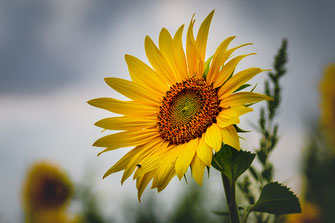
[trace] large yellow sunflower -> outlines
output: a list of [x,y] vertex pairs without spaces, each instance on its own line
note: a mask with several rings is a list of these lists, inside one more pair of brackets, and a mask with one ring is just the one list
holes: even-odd
[[97,139],[93,146],[106,148],[101,153],[124,147],[136,146],[106,172],[104,177],[116,172],[124,170],[122,183],[135,171],[133,177],[136,181],[139,199],[148,183],[152,180],[152,188],[162,191],[176,174],[180,180],[191,165],[193,179],[201,185],[205,167],[211,165],[213,151],[218,152],[221,148],[221,144],[225,143],[239,150],[239,137],[233,125],[239,123],[239,117],[253,109],[244,105],[264,100],[270,100],[269,96],[250,92],[244,92],[234,93],[238,88],[263,70],[259,68],[250,68],[239,72],[232,76],[237,64],[245,57],[251,54],[231,58],[232,53],[237,49],[248,44],[241,45],[227,50],[229,44],[236,37],[229,37],[220,44],[212,58],[211,63],[205,63],[205,54],[209,28],[214,12],[213,10],[202,23],[195,39],[193,33],[194,19],[192,18],[187,32],[186,45],[186,56],[182,44],[182,35],[184,24],[179,28],[173,38],[165,28],[160,31],[158,48],[149,36],[145,37],[145,51],[152,68],[133,56],[124,55],[132,81],[112,77],[104,79],[108,85],[131,100],[127,101],[122,101],[112,98],[99,98],[88,101],[90,105],[123,115],[124,116],[108,118],[98,121],[96,125],[105,129],[123,131]]
[[73,188],[72,184],[66,174],[55,165],[48,162],[38,162],[31,167],[28,172],[25,182],[23,186],[23,204],[26,214],[28,217],[33,215],[40,216],[42,212],[44,212],[64,210],[68,203],[70,199],[73,192]]

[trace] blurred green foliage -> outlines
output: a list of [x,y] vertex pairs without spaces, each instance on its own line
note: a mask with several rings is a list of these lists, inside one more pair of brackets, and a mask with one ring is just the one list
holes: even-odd
[[328,223],[329,222],[334,222],[335,198],[335,158],[332,146],[327,139],[322,129],[315,127],[311,129],[309,134],[303,162],[303,174],[305,177],[305,200],[314,204],[319,208],[320,212],[320,221]]

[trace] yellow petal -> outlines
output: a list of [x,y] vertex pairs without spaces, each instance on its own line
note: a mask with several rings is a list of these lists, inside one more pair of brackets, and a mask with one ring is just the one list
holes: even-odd
[[120,114],[129,115],[142,116],[151,115],[151,116],[157,113],[158,109],[151,106],[136,103],[132,101],[123,101],[112,98],[96,98],[98,99],[93,99],[87,102],[89,104],[95,107],[100,108],[116,113]]
[[178,154],[185,148],[185,144],[181,144],[176,146],[174,145],[169,146],[170,150],[170,152],[166,155],[168,156],[163,157],[159,166],[156,170],[152,185],[152,188],[161,188],[169,182],[175,174],[175,164]]
[[110,150],[115,149],[122,147],[126,147],[138,145],[147,142],[151,137],[158,136],[158,132],[151,130],[143,130],[141,131],[137,130],[135,131],[129,131],[121,132],[105,136],[101,138],[94,142],[93,146],[100,147],[109,147]]
[[140,60],[133,56],[129,55],[125,55],[125,58],[131,78],[133,81],[140,84],[148,90],[150,91],[150,90],[159,95],[164,96],[169,87],[169,85],[161,79],[159,75],[146,64]]
[[146,36],[145,41],[145,50],[147,57],[149,61],[152,66],[163,80],[169,85],[173,85],[176,81],[174,78],[171,68],[157,47],[149,36]]
[[163,28],[160,33],[159,38],[159,48],[165,59],[168,63],[170,67],[173,71],[172,70],[171,75],[173,75],[175,81],[180,82],[182,81],[182,77],[175,63],[174,48],[173,44],[174,46],[173,40],[169,32],[164,28]]
[[228,46],[235,37],[235,35],[224,40],[219,46],[214,54],[212,62],[208,73],[207,78],[208,83],[212,83],[215,79],[217,74],[220,70],[220,69],[223,64],[222,60],[225,52]]
[[134,172],[136,168],[142,168],[137,165],[141,165],[141,160],[145,157],[151,154],[154,149],[162,143],[163,142],[159,139],[154,139],[156,140],[152,140],[148,143],[142,146],[143,148],[143,149],[134,155],[126,167],[121,180],[121,184]]
[[177,31],[175,34],[174,39],[173,37],[174,47],[175,63],[180,73],[183,78],[187,77],[187,67],[185,55],[184,50],[182,44],[182,36],[184,25],[182,25]]
[[243,105],[247,104],[256,103],[263,100],[273,100],[273,98],[266,95],[252,92],[239,92],[233,94],[221,101],[220,106],[222,107],[226,107],[230,106],[230,107],[239,105]]
[[245,43],[247,44],[243,44],[232,48],[227,50],[228,51],[225,51],[222,57],[221,64],[222,66],[226,61],[227,60],[228,60],[234,51],[240,48],[245,46],[252,45],[252,43]]
[[217,122],[220,128],[224,128],[230,125],[237,124],[240,122],[239,117],[240,116],[246,113],[253,111],[253,109],[249,107],[241,106],[241,105],[239,106],[229,107],[222,110],[217,117]]
[[221,86],[230,76],[235,69],[237,65],[241,60],[247,56],[251,55],[255,55],[253,54],[246,54],[248,55],[244,55],[238,56],[229,61],[226,65],[224,65],[222,69],[214,79],[214,85],[213,83],[214,88],[217,88]]
[[138,199],[140,203],[141,201],[141,197],[146,187],[152,179],[154,175],[152,170],[152,172],[149,172],[145,174],[139,178],[138,177],[137,182],[139,182],[137,187],[138,191]]
[[198,156],[204,164],[205,163],[209,168],[211,165],[213,153],[213,149],[205,143],[204,135],[199,141],[199,145],[197,149],[197,154]]
[[201,60],[204,61],[205,59],[206,47],[208,38],[208,34],[210,26],[214,13],[215,10],[213,10],[206,18],[201,25],[199,29],[198,34],[196,40],[196,44],[199,50],[200,56],[201,56]]
[[130,151],[125,155],[116,163],[104,174],[103,178],[107,177],[108,176],[113,173],[118,172],[125,169],[128,164],[134,155],[138,153],[144,147],[136,147]]
[[165,176],[167,176],[161,183],[157,185],[157,191],[160,192],[164,189],[173,178],[176,174],[174,169],[170,169],[167,175]]
[[180,153],[176,161],[175,168],[176,173],[179,179],[180,180],[181,180],[190,165],[191,162],[197,149],[198,143],[198,139],[196,138],[186,143],[185,147]]
[[130,117],[124,116],[122,117],[114,117],[102,119],[95,123],[96,126],[106,129],[113,130],[123,130],[148,128],[154,127],[158,121],[154,118],[148,118]]
[[231,109],[223,109],[225,110],[221,111],[217,117],[217,123],[220,128],[224,128],[230,125],[234,124],[238,124],[240,122],[239,118],[236,114],[231,111]]
[[221,134],[219,126],[215,123],[214,123],[206,130],[205,135],[205,142],[212,148],[217,152],[220,150],[222,141],[221,138]]
[[164,142],[159,145],[156,146],[156,149],[153,149],[152,153],[142,159],[140,163],[141,165],[141,167],[136,170],[134,174],[134,179],[145,174],[146,173],[155,169],[158,167],[162,160],[167,154],[169,148],[168,147],[168,143]]
[[143,88],[139,85],[133,82],[118,78],[110,77],[109,78],[105,78],[106,83],[115,90],[127,97],[133,100],[141,101],[142,102],[151,105],[155,106],[159,106],[160,102],[159,95],[154,95],[150,93],[150,92]]
[[195,20],[193,19],[194,15],[193,16],[190,22],[187,33],[186,46],[186,51],[187,61],[189,72],[189,77],[197,76],[201,76],[202,74],[197,73],[198,65],[199,65],[199,61],[201,57],[194,38],[193,29],[194,24]]
[[222,100],[223,100],[231,94],[242,85],[252,78],[257,74],[263,71],[262,69],[258,68],[251,68],[244,70],[236,74],[232,77],[219,89],[218,94],[219,98]]
[[194,158],[191,163],[192,175],[196,182],[200,185],[202,185],[202,183],[204,172],[206,166],[205,165],[198,156],[199,155],[195,154]]
[[222,128],[221,131],[222,139],[223,143],[227,144],[232,147],[238,150],[240,150],[239,140],[237,132],[233,125],[226,127],[227,128]]

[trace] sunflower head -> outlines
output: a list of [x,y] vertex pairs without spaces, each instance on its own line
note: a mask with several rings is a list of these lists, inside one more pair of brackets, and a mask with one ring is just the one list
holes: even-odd
[[54,210],[59,210],[65,208],[69,201],[71,197],[73,192],[73,188],[71,183],[69,179],[65,173],[56,166],[48,162],[40,162],[33,165],[29,170],[24,184],[23,191],[23,201],[24,207],[27,212],[40,212]]
[[164,28],[160,31],[158,48],[148,35],[145,39],[145,51],[151,66],[132,56],[126,54],[125,59],[128,66],[131,81],[111,77],[104,79],[109,86],[130,99],[129,101],[122,101],[112,98],[99,98],[88,101],[90,105],[123,115],[118,117],[106,118],[97,122],[96,125],[107,130],[122,130],[117,133],[104,136],[92,145],[105,148],[101,153],[124,147],[134,147],[112,167],[106,172],[105,177],[115,172],[124,170],[122,182],[134,173],[133,177],[136,181],[139,198],[148,184],[152,181],[152,187],[159,191],[163,190],[174,176],[177,176],[180,180],[191,166],[193,179],[201,185],[205,167],[210,167],[214,150],[218,153],[223,143],[227,144],[239,150],[239,138],[234,125],[239,123],[239,117],[253,110],[248,105],[264,100],[271,100],[268,96],[251,92],[236,92],[240,87],[257,74],[265,70],[258,68],[251,68],[235,73],[237,64],[244,58],[252,54],[242,55],[232,58],[232,53],[238,49],[251,43],[227,49],[234,37],[229,37],[221,43],[211,58],[205,62],[205,57],[209,28],[214,12],[213,10],[202,23],[195,38],[193,32],[194,21],[193,16],[187,31],[186,40],[186,54],[182,42],[183,24],[173,36]]
[[324,73],[323,79],[322,79],[320,87],[321,95],[321,120],[322,124],[326,129],[329,134],[330,138],[335,141],[335,64],[330,64],[325,68]]
[[310,202],[304,202],[302,205],[302,213],[298,214],[289,214],[285,222],[288,223],[321,223],[320,214],[319,208],[314,204]]

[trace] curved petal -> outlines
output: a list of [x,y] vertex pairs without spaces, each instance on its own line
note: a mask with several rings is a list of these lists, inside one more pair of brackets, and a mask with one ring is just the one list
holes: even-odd
[[199,67],[198,68],[199,65],[200,53],[195,42],[193,31],[193,28],[195,20],[193,19],[194,15],[193,15],[189,25],[187,33],[186,48],[187,63],[188,65],[189,77],[197,76],[201,77],[202,73],[200,74],[197,72]]
[[105,78],[105,82],[112,88],[127,97],[135,101],[140,101],[140,102],[155,106],[159,106],[160,102],[160,95],[155,95],[143,88],[139,85],[133,82],[118,78],[110,77],[109,78]]
[[166,94],[164,93],[168,90],[169,86],[166,82],[164,82],[156,72],[146,64],[137,58],[133,56],[125,54],[125,58],[131,78],[136,83],[140,84],[148,90],[154,91],[152,92],[154,93],[158,92],[157,93],[162,96]]
[[220,69],[223,64],[223,62],[222,62],[224,54],[228,46],[235,37],[235,35],[224,40],[219,46],[216,50],[214,54],[213,58],[209,71],[207,75],[207,82],[211,84],[214,80],[215,76],[214,75],[220,71]]
[[[198,34],[196,40],[196,44],[200,54],[201,63],[202,65],[205,60],[206,46],[207,46],[208,34],[210,26],[215,10],[213,10],[205,19],[202,23],[199,29]],[[203,66],[202,69],[199,70],[199,73],[203,74]]]
[[151,115],[151,116],[157,113],[158,110],[159,109],[148,105],[140,104],[136,103],[132,101],[123,101],[112,98],[96,98],[98,99],[93,99],[87,102],[89,104],[95,107],[104,109],[112,112],[115,113],[127,115],[144,116]]
[[222,110],[217,117],[217,122],[220,128],[224,128],[230,125],[237,124],[240,122],[239,117],[240,116],[246,113],[253,111],[253,109],[249,107],[241,106],[236,106],[234,107],[230,107]]
[[110,175],[110,174],[124,170],[134,155],[138,153],[144,147],[135,147],[125,155],[116,163],[104,174],[103,178],[104,178]]
[[184,175],[189,167],[192,160],[197,149],[198,144],[198,140],[197,138],[185,143],[186,145],[184,149],[180,152],[176,161],[175,168],[176,173],[180,181]]
[[152,66],[160,76],[169,86],[173,85],[176,81],[174,78],[173,73],[170,67],[162,54],[149,36],[145,36],[145,50],[147,57],[149,61]]
[[171,74],[176,82],[181,82],[183,78],[179,72],[175,63],[174,48],[174,43],[172,38],[169,32],[164,28],[163,28],[160,33],[159,38],[159,48],[165,59],[166,60],[173,71]]
[[255,55],[253,54],[246,54],[248,55],[244,55],[238,56],[229,61],[226,65],[223,66],[221,70],[216,76],[214,74],[214,80],[213,84],[214,88],[218,88],[219,87],[231,76],[237,65],[242,59],[250,55]]
[[259,68],[251,68],[241,71],[233,76],[219,89],[218,93],[219,99],[223,100],[231,94],[243,84],[245,83],[252,78],[257,74],[263,71],[265,71]]
[[158,188],[158,190],[164,188],[164,185],[168,185],[167,184],[172,178],[176,173],[175,172],[175,163],[178,155],[180,151],[181,151],[185,148],[185,144],[181,144],[176,146],[175,145],[169,146],[170,150],[168,154],[162,159],[160,164],[158,168],[155,170],[155,174],[152,185],[152,188]]
[[214,123],[208,128],[207,129],[205,133],[205,142],[212,148],[217,152],[220,150],[222,142],[222,139],[220,130],[219,126],[215,123]]
[[143,149],[134,155],[127,165],[124,172],[121,180],[121,184],[123,184],[126,179],[134,172],[136,168],[142,168],[137,165],[140,165],[140,162],[143,158],[144,157],[148,156],[155,148],[155,147],[160,145],[161,141],[160,139],[155,139],[157,140],[152,140],[148,143],[144,145],[142,145]]
[[182,36],[184,25],[182,25],[177,31],[174,36],[173,40],[174,44],[174,51],[175,59],[175,63],[182,77],[182,78],[186,78],[188,76],[187,73],[188,73],[185,55],[182,43]]
[[138,178],[137,179],[136,184],[138,191],[138,199],[140,203],[141,201],[141,197],[145,189],[149,183],[152,179],[154,175],[154,171],[150,171],[152,172],[149,172]]
[[117,149],[117,148],[133,146],[142,144],[146,143],[150,141],[152,137],[157,137],[158,133],[154,130],[143,130],[141,131],[138,130],[134,131],[126,131],[108,135],[103,137],[99,139],[94,142],[93,146],[100,147],[108,147],[109,150]]
[[238,124],[240,122],[239,118],[235,113],[230,110],[232,109],[223,109],[225,110],[221,111],[217,117],[217,123],[220,128],[224,128],[230,125],[234,124]]
[[237,132],[235,128],[232,125],[221,129],[222,141],[226,144],[227,144],[232,147],[238,150],[240,150],[239,138]]
[[231,95],[221,101],[220,104],[221,107],[226,107],[231,106],[229,107],[235,106],[249,104],[256,103],[263,100],[273,100],[273,98],[266,95],[252,92],[239,92]]
[[96,126],[106,129],[113,130],[124,130],[137,129],[150,128],[154,127],[157,122],[155,118],[146,118],[130,117],[124,116],[122,117],[114,117],[102,119],[95,123]]
[[204,164],[205,163],[209,168],[211,165],[213,153],[213,149],[210,146],[209,147],[205,141],[204,137],[203,135],[199,141],[199,145],[197,149],[197,154],[198,156]]
[[162,159],[166,156],[169,149],[168,146],[169,144],[165,142],[161,144],[157,146],[156,145],[156,149],[153,149],[152,154],[151,152],[150,156],[144,157],[140,162],[141,167],[137,169],[135,173],[134,174],[134,179],[139,177],[148,172],[153,170],[157,168],[161,162]]
[[204,172],[206,166],[201,160],[198,156],[196,153],[191,163],[192,175],[196,182],[200,185],[202,185],[202,183]]

